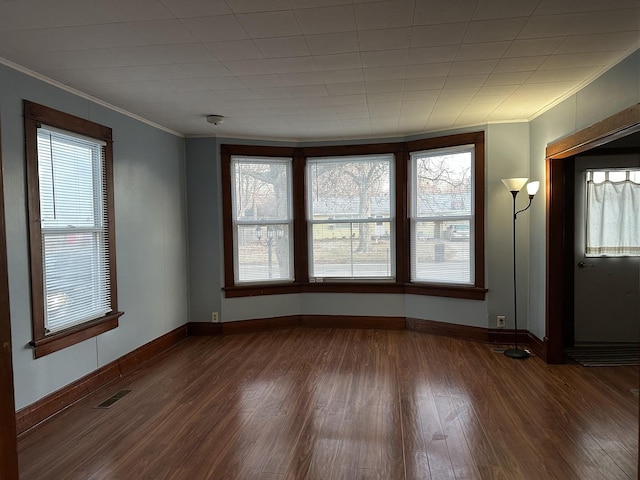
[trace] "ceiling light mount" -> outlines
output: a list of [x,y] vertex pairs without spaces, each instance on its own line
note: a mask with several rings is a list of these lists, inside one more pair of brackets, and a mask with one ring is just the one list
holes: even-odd
[[207,115],[206,119],[208,123],[215,125],[219,125],[223,123],[225,118],[225,117],[221,115],[217,115],[211,114],[213,115]]

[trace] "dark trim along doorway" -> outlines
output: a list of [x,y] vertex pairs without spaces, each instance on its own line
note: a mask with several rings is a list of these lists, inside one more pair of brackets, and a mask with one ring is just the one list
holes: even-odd
[[573,167],[573,156],[588,150],[640,131],[640,102],[570,136],[550,144],[546,147],[546,195],[547,199],[546,224],[546,336],[544,340],[546,347],[546,363],[563,363],[565,342],[564,319],[571,315],[573,291],[568,292],[568,288],[571,284],[565,259],[573,256],[573,246],[572,235],[567,235],[568,216],[573,215],[572,199],[568,198],[566,179]]

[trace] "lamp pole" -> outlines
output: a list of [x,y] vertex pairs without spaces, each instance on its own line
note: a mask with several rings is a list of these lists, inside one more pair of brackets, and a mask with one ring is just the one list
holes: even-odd
[[511,191],[513,198],[513,217],[512,222],[513,226],[512,231],[513,239],[513,291],[514,313],[515,342],[515,348],[505,350],[504,355],[505,355],[511,358],[521,358],[519,359],[527,358],[529,355],[527,351],[518,348],[518,342],[517,305],[517,291],[516,284],[517,280],[516,257],[516,220],[517,216],[516,207],[516,198],[519,191]]
[[518,348],[517,301],[517,293],[516,242],[516,223],[517,215],[522,212],[528,210],[539,187],[539,182],[531,182],[527,185],[527,189],[529,196],[529,200],[527,206],[523,209],[516,211],[516,199],[517,195],[528,179],[526,178],[514,178],[512,179],[502,179],[503,183],[512,194],[513,202],[512,232],[513,252],[513,288],[514,318],[515,348],[505,350],[504,355],[511,358],[523,359],[529,357],[529,353],[525,350]]

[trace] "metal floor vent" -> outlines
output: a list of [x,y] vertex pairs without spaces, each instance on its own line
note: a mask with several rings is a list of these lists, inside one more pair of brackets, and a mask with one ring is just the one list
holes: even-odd
[[131,390],[121,390],[112,396],[95,407],[95,408],[102,409],[106,409],[110,408],[113,404],[131,392]]

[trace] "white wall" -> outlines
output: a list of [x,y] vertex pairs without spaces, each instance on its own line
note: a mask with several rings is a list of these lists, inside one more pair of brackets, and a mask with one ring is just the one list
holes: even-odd
[[[527,122],[520,123],[489,125],[487,135],[487,206],[486,210],[487,222],[485,239],[487,256],[487,264],[489,313],[488,326],[496,327],[496,315],[506,315],[505,328],[514,328],[513,273],[513,198],[502,182],[502,178],[529,177],[532,181],[541,179],[529,173],[529,131]],[[527,303],[529,260],[529,234],[530,210],[518,215],[516,226],[518,318],[518,329],[527,329],[528,323]],[[525,208],[528,202],[528,195],[524,192],[517,195],[516,204],[518,210]],[[539,202],[540,198],[535,198],[534,202]]]
[[220,197],[219,164],[219,148],[216,138],[195,138],[186,140],[187,176],[187,203],[189,207],[188,222],[190,293],[190,322],[207,322],[211,320],[211,312],[221,312],[221,318],[225,318],[221,308],[223,277],[222,229],[220,220],[222,213]]
[[[9,279],[16,408],[20,409],[185,323],[188,316],[187,246],[184,139],[152,127],[4,66],[0,66],[0,111],[3,157]],[[32,340],[31,323],[25,164],[22,106],[23,98],[111,127],[114,138],[114,180],[117,270],[119,309],[125,312],[118,328],[36,360],[28,343]]]

